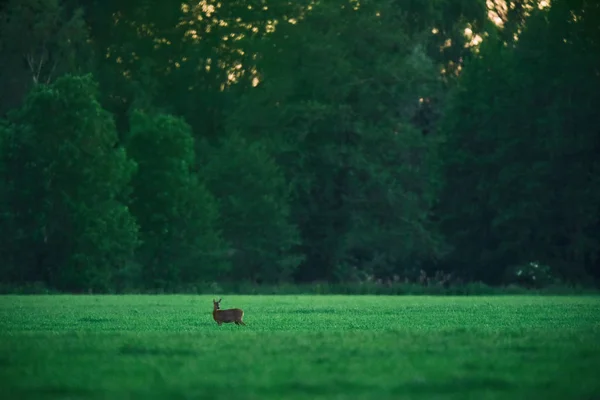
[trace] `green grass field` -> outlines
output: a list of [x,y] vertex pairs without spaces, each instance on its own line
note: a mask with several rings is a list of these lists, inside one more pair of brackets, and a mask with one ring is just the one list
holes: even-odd
[[244,308],[246,327],[229,324],[218,327],[211,318],[212,304],[210,296],[4,296],[0,297],[0,391],[2,399],[88,398],[201,399],[573,399],[590,400],[600,398],[600,297],[497,296],[493,297],[273,296],[224,296],[222,306]]

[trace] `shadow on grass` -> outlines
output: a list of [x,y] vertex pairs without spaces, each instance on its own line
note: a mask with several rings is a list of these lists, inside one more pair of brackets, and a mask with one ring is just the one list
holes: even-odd
[[508,381],[503,379],[487,377],[465,377],[446,382],[409,382],[402,384],[396,386],[393,391],[398,394],[412,393],[413,394],[434,394],[439,395],[451,393],[461,393],[475,391],[485,390],[504,391],[512,389],[513,385]]
[[539,347],[534,345],[530,345],[520,344],[522,345],[517,345],[508,347],[506,351],[512,351],[516,353],[523,354],[536,354],[540,353],[542,349]]
[[119,355],[146,356],[171,356],[182,357],[180,356],[188,357],[192,356],[194,357],[198,356],[198,352],[188,349],[184,349],[152,348],[142,346],[134,345],[124,345],[119,348]]
[[62,399],[67,398],[98,398],[98,393],[92,390],[87,389],[56,385],[50,385],[48,386],[29,387],[17,389],[9,389],[6,398],[33,399],[37,399],[58,398]]
[[[406,395],[446,395],[450,393],[461,393],[486,390],[501,391],[511,390],[513,386],[510,382],[501,379],[486,377],[473,377],[471,378],[463,378],[452,381],[444,382],[410,382],[399,384],[392,388],[391,392],[395,395],[401,396]],[[382,386],[363,383],[332,380],[320,383],[308,383],[295,381],[261,388],[260,392],[264,394],[281,393],[300,393],[313,396],[324,396],[348,394],[356,395],[361,394],[371,394],[377,392],[389,392],[388,389]]]
[[78,321],[82,323],[105,323],[110,322],[113,320],[106,318],[99,318],[87,317],[83,317],[85,318],[80,318]]
[[282,395],[291,393],[298,394],[308,394],[313,396],[324,395],[336,395],[352,393],[354,395],[361,393],[372,393],[377,391],[377,388],[371,385],[354,382],[348,382],[332,380],[325,383],[309,383],[296,381],[273,385],[259,389],[259,392],[263,394],[271,394],[278,393]]
[[2,367],[2,368],[11,366],[13,364],[10,358],[9,357],[0,355],[0,367]]

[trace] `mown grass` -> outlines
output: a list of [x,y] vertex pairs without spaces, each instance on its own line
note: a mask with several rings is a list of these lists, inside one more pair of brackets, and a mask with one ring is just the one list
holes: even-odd
[[217,326],[211,318],[211,296],[76,296],[0,296],[0,385],[3,399],[87,398],[202,399],[588,399],[600,398],[600,297],[505,296],[499,297],[273,296],[224,296],[223,307],[244,307],[246,327],[230,325]]

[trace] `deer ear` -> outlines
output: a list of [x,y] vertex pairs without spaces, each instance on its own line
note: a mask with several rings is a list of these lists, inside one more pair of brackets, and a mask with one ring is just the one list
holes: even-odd
[[222,298],[220,298],[218,302],[220,303],[222,300]]

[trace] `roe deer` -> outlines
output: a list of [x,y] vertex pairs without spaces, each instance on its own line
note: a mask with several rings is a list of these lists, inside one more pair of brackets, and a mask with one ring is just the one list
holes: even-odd
[[244,313],[242,309],[236,308],[232,309],[220,310],[220,303],[222,299],[219,299],[219,301],[215,301],[213,298],[213,307],[214,305],[213,313],[213,317],[216,322],[219,326],[223,323],[229,323],[233,322],[237,325],[246,325],[242,320]]

